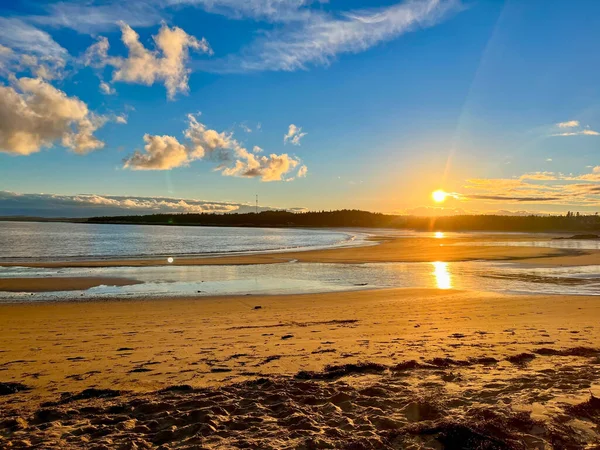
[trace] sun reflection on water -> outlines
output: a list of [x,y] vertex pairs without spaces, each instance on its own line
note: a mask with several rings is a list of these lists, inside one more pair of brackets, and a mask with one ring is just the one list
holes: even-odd
[[439,239],[444,238],[444,233],[439,231],[437,233],[436,231],[434,235],[435,237],[435,238]]
[[434,267],[433,275],[434,275],[436,284],[438,289],[452,289],[452,283],[451,276],[448,270],[448,263],[444,262],[433,262],[432,264]]

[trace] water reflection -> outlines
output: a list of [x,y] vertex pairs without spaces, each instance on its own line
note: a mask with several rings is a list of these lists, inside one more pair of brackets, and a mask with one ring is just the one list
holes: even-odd
[[444,238],[444,232],[438,232],[440,231],[436,232],[435,231],[434,237],[438,239]]
[[434,262],[430,264],[434,266],[433,274],[435,278],[435,282],[439,290],[440,289],[452,289],[452,283],[451,276],[448,269],[448,263],[444,262]]
[[453,289],[510,293],[530,293],[581,295],[600,295],[600,266],[563,267],[539,268],[504,262],[455,262],[335,264],[300,263],[285,263],[277,264],[232,266],[178,266],[170,264],[144,267],[50,268],[0,267],[0,278],[43,277],[122,277],[140,280],[143,284],[118,287],[100,286],[84,291],[23,293],[0,292],[0,301],[81,300],[96,298],[135,298],[226,295],[315,293],[362,289],[406,287],[415,288]]

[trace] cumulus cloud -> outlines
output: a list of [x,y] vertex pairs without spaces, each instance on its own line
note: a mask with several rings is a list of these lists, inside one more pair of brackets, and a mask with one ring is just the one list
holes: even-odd
[[212,51],[204,37],[200,40],[177,27],[170,28],[166,24],[162,25],[157,35],[153,36],[156,50],[148,50],[140,41],[139,35],[126,23],[120,22],[123,43],[129,52],[127,57],[112,57],[108,55],[109,41],[104,37],[100,37],[97,42],[88,48],[83,57],[84,64],[100,69],[108,65],[113,67],[112,82],[118,81],[141,84],[150,86],[157,82],[162,82],[165,86],[168,98],[173,99],[178,92],[186,93],[189,89],[188,84],[190,70],[186,65],[189,58],[189,49],[211,54]]
[[144,152],[137,151],[129,158],[125,160],[124,167],[136,170],[166,170],[187,165],[192,159],[188,150],[183,144],[180,144],[176,138],[171,136],[160,136],[145,134],[143,138],[146,144],[144,148]]
[[557,127],[562,128],[571,128],[578,127],[580,126],[580,122],[576,120],[572,120],[568,121],[562,122],[556,124]]
[[62,91],[54,87],[43,80],[23,77],[15,81],[14,86],[0,86],[0,151],[16,155],[26,155],[40,151],[43,147],[51,147],[58,141],[75,152],[82,154],[104,147],[104,143],[94,136],[94,132],[106,123],[107,118],[90,112],[84,102],[75,97],[69,97]]
[[579,121],[575,120],[569,120],[571,121],[562,122],[555,124],[555,127],[561,130],[568,130],[566,131],[560,131],[552,134],[552,136],[561,136],[565,137],[570,136],[600,136],[600,132],[593,130],[588,126],[582,126]]
[[296,167],[299,163],[299,159],[285,154],[272,154],[258,157],[242,148],[238,148],[235,153],[237,158],[233,166],[225,167],[221,167],[222,174],[227,176],[250,177],[259,177],[263,181],[277,181],[282,180],[284,176]]
[[114,122],[118,123],[119,124],[127,124],[127,115],[125,114],[121,114],[119,115],[114,115],[113,118]]
[[302,178],[302,177],[306,177],[308,170],[307,166],[306,165],[302,165],[299,169],[297,175],[297,177]]
[[[194,114],[188,114],[188,127],[183,133],[186,142],[182,143],[174,136],[157,136],[145,134],[144,139],[146,143],[143,152],[138,150],[131,156],[124,161],[124,167],[133,170],[167,170],[188,165],[193,161],[202,159],[219,163],[214,170],[219,171],[226,176],[259,178],[263,181],[276,181],[283,180],[300,165],[300,159],[286,154],[272,154],[259,156],[256,145],[251,153],[235,139],[232,133],[219,132],[209,128],[198,120]],[[307,168],[302,166],[296,176],[301,173],[305,176]]]
[[[84,217],[108,215],[131,215],[165,213],[235,213],[254,212],[254,204],[227,202],[217,202],[204,200],[160,197],[115,196],[92,194],[66,195],[48,194],[23,194],[5,191],[0,191],[0,216],[13,216],[18,215],[48,217]],[[261,206],[259,210],[286,209],[293,211],[301,211],[305,208],[281,208],[265,206]]]
[[99,87],[100,91],[106,95],[112,95],[116,94],[116,90],[109,84],[104,81],[101,81],[99,85]]
[[297,126],[293,124],[289,124],[288,132],[284,136],[284,143],[290,143],[294,145],[300,145],[300,140],[308,133],[302,132],[302,128]]

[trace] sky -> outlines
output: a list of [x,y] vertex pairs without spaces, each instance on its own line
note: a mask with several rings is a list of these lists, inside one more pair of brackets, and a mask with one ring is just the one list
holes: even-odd
[[[241,212],[253,210],[257,194],[262,209],[321,210],[352,208],[396,214],[441,215],[464,213],[536,214],[600,211],[600,58],[596,47],[600,39],[600,2],[593,0],[568,1],[432,0],[175,0],[56,2],[0,0],[0,215],[79,216],[160,212]],[[443,189],[443,202],[434,202],[431,193]]]

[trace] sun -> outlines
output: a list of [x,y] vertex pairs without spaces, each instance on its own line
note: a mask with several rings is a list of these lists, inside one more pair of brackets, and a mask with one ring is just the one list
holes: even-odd
[[442,190],[437,190],[432,193],[432,197],[433,199],[436,203],[440,203],[444,202],[448,194]]

